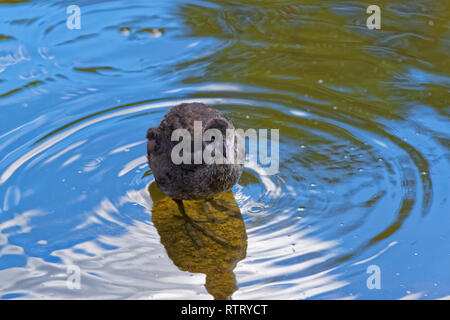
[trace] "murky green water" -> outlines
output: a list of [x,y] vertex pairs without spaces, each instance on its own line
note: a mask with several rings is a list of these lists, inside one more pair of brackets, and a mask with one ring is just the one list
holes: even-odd
[[[0,298],[80,298],[207,299],[232,295],[232,299],[386,299],[409,298],[436,299],[450,297],[449,137],[450,41],[448,1],[381,1],[381,30],[368,30],[366,8],[373,3],[354,1],[80,1],[81,29],[69,30],[66,25],[68,1],[0,1]],[[189,203],[192,213],[204,217],[213,210],[225,221],[212,226],[236,244],[230,252],[214,245],[197,252],[183,232],[176,234],[178,221],[172,202],[151,193],[153,177],[146,164],[145,130],[158,124],[169,107],[198,100],[221,110],[231,118],[236,128],[276,128],[280,130],[280,173],[267,176],[250,162],[237,186],[220,199],[224,204]],[[381,289],[368,289],[369,266],[379,266]],[[71,275],[69,265],[80,269],[81,288],[70,289],[67,282]]]

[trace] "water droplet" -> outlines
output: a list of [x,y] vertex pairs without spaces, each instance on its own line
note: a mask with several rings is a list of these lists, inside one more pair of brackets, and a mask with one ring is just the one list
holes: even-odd
[[428,23],[429,26],[433,26],[434,24],[435,23],[431,20],[429,20]]
[[300,146],[302,149],[306,147],[305,145],[302,145]]
[[321,80],[320,78],[318,81],[319,84],[322,84],[323,82],[322,78]]
[[305,207],[304,206],[300,206],[300,208],[299,206],[297,210],[300,211],[304,211],[305,209]]
[[411,291],[407,290],[406,292],[408,295],[411,294]]
[[415,251],[414,256],[418,256],[420,254],[416,252]]
[[344,223],[340,223],[340,227],[343,227],[344,225]]
[[245,116],[247,120],[248,119],[251,117],[248,115]]
[[400,273],[398,272],[394,275],[399,276],[400,276]]
[[317,185],[313,183],[310,184],[311,187],[315,187]]
[[259,206],[253,206],[248,209],[248,213],[254,213],[252,214],[258,213],[264,210],[263,209],[263,208]]
[[334,110],[338,110],[338,106],[333,106],[333,108]]

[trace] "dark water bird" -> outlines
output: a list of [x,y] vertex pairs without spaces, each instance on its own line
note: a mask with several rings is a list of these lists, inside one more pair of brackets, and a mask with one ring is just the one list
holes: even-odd
[[223,246],[209,237],[200,235],[198,240],[203,242],[203,246],[199,248],[183,227],[185,221],[180,215],[176,204],[159,190],[156,183],[151,183],[148,190],[153,201],[152,214],[152,221],[160,236],[160,240],[167,252],[168,256],[180,270],[195,273],[202,273],[206,275],[205,289],[216,299],[231,299],[232,295],[238,288],[234,270],[239,261],[246,257],[247,241],[245,226],[239,207],[231,191],[225,192],[209,200],[194,200],[185,202],[185,208],[193,219],[205,221],[205,225],[216,234],[224,237],[229,245]]
[[[180,212],[186,221],[186,229],[195,243],[195,229],[210,237],[220,244],[227,245],[227,240],[215,234],[196,221],[190,218],[187,214],[183,204],[183,200],[190,200],[209,199],[231,189],[237,182],[242,174],[243,164],[238,157],[242,157],[237,140],[237,135],[233,136],[231,140],[226,138],[227,129],[235,133],[234,127],[231,121],[223,115],[216,109],[200,103],[184,103],[170,109],[166,114],[158,127],[147,129],[147,154],[149,165],[152,170],[156,183],[160,190],[174,200],[177,204]],[[194,125],[196,121],[201,121],[201,134],[210,129],[215,129],[220,132],[223,140],[221,153],[226,157],[228,144],[232,144],[234,160],[227,163],[207,163],[203,160],[199,163],[195,161],[195,143],[199,143],[202,154],[208,145],[215,141],[215,136],[206,141],[200,137],[201,141],[196,141],[199,137],[194,135]],[[190,150],[182,150],[182,156],[192,160],[187,163],[176,164],[173,160],[172,150],[181,141],[172,141],[172,133],[178,129],[186,129],[192,138]],[[202,245],[197,242],[198,247]]]

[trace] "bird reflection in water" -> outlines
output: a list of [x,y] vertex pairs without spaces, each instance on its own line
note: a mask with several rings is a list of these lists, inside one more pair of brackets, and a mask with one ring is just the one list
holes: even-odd
[[[152,221],[160,236],[161,242],[165,248],[169,257],[180,270],[195,273],[206,273],[206,290],[216,299],[230,299],[232,294],[237,290],[236,278],[233,271],[238,262],[246,257],[247,237],[244,222],[238,205],[231,191],[220,194],[212,199],[184,201],[185,209],[191,218],[205,226],[206,232],[191,229],[179,211],[176,203],[159,190],[155,182],[149,186],[149,192],[153,202]],[[224,241],[218,241],[213,237],[208,236],[209,231]]]

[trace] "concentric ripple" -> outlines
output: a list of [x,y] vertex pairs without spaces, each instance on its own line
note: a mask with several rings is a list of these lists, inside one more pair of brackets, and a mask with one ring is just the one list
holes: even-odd
[[[449,298],[450,279],[446,270],[450,267],[448,199],[449,178],[448,75],[442,73],[445,42],[435,33],[386,18],[384,33],[368,33],[358,21],[366,21],[362,3],[314,5],[266,2],[222,4],[214,1],[134,2],[81,3],[83,27],[78,31],[65,29],[65,3],[0,5],[0,9],[8,12],[0,37],[0,298],[68,298],[211,299],[205,287],[205,275],[180,270],[171,259],[151,218],[155,200],[148,191],[154,177],[147,164],[145,133],[147,128],[158,125],[168,108],[183,102],[202,102],[220,109],[233,121],[235,128],[280,129],[280,173],[270,176],[256,163],[247,161],[243,175],[232,191],[245,223],[247,239],[246,254],[233,269],[238,289],[232,294],[235,299],[376,298]],[[444,1],[419,9],[418,21],[438,29],[442,22],[441,11]],[[367,289],[368,266],[378,265],[382,273],[382,289]],[[81,289],[71,291],[66,284],[70,266],[77,266],[81,273]],[[431,39],[442,45],[429,52],[413,51]],[[401,19],[405,13],[395,4],[388,11]],[[371,77],[363,76],[363,70],[370,70]]]

